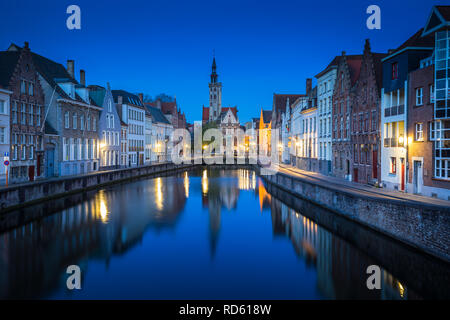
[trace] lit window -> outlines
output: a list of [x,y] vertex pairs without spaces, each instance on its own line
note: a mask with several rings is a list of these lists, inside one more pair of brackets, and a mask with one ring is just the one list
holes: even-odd
[[390,169],[389,173],[394,174],[396,174],[396,159],[395,157],[391,157],[390,160]]
[[418,141],[423,141],[423,123],[416,123],[415,126],[415,140]]

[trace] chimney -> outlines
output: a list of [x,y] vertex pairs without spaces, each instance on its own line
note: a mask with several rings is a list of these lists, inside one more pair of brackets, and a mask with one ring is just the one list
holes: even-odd
[[341,55],[344,56],[346,55],[346,51],[342,51]]
[[74,60],[67,60],[67,70],[69,74],[72,78],[76,78],[74,76]]
[[138,95],[140,100],[142,104],[144,104],[143,93],[139,93]]
[[118,104],[120,104],[120,106],[123,102],[123,97],[122,96],[118,96]]
[[80,84],[84,86],[86,86],[85,75],[85,71],[81,69],[80,70]]
[[306,94],[309,95],[312,89],[312,78],[307,78],[306,81]]
[[25,49],[29,49],[29,44],[26,40],[24,43],[24,47]]

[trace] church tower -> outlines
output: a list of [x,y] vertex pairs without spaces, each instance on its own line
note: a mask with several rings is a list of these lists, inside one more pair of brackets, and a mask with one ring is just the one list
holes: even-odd
[[218,75],[216,72],[216,64],[215,57],[213,57],[212,67],[211,80],[209,84],[209,95],[210,93],[209,102],[209,121],[217,120],[220,114],[222,105],[221,101],[222,95],[222,84],[218,80]]

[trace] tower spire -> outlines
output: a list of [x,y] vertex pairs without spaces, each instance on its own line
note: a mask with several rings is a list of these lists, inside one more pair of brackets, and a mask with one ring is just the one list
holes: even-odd
[[217,81],[218,76],[216,72],[216,67],[215,54],[215,50],[213,50],[213,57],[212,68],[211,79],[211,83],[216,83]]

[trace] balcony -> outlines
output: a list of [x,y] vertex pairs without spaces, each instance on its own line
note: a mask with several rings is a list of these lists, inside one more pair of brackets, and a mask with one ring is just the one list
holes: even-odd
[[404,147],[404,139],[394,138],[384,138],[384,147]]
[[385,108],[385,117],[393,116],[398,115],[404,114],[404,104],[396,106]]

